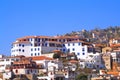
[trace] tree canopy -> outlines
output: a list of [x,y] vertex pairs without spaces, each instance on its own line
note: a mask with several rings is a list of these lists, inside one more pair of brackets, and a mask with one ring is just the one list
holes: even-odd
[[78,75],[77,75],[75,79],[76,80],[88,80],[87,77],[87,75],[82,73]]
[[60,54],[55,53],[53,56],[54,59],[60,58]]

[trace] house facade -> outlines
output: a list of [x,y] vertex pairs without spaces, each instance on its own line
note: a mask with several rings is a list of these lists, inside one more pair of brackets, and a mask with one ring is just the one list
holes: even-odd
[[5,72],[5,70],[6,68],[11,66],[12,65],[14,61],[16,61],[20,60],[21,57],[24,57],[22,56],[16,56],[14,57],[1,57],[0,60],[0,72]]
[[102,54],[98,53],[89,53],[86,58],[85,61],[86,66],[87,68],[100,69],[104,68],[104,65],[102,61]]

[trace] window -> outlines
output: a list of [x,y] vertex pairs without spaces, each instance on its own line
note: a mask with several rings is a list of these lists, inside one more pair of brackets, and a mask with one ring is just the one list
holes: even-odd
[[24,49],[21,51],[24,52]]
[[6,61],[9,61],[9,59],[6,59]]
[[24,47],[24,45],[21,46]]
[[36,52],[36,47],[35,50]]
[[18,45],[21,46],[21,44]]
[[10,60],[13,61],[14,61],[14,57],[13,59]]
[[65,44],[63,44],[63,47],[65,47]]
[[44,41],[43,37],[42,40],[43,41]]
[[68,49],[68,52],[70,52],[70,49]]
[[80,55],[80,53],[77,53],[77,55]]
[[37,45],[40,46],[40,43]]
[[42,46],[44,46],[44,43],[42,43]]
[[78,43],[79,47],[81,43]]
[[40,55],[39,52],[38,55]]
[[62,49],[59,50],[62,51]]
[[33,51],[32,47],[31,50],[32,51]]
[[99,65],[97,65],[97,68],[99,68]]
[[18,50],[21,51],[21,49]]
[[18,73],[18,70],[14,71],[17,73]]
[[75,51],[74,47],[72,50]]
[[85,53],[82,54],[85,55]]
[[47,47],[47,43],[45,43],[46,48]]
[[29,70],[27,70],[27,74],[29,74]]
[[75,45],[73,42],[73,47]]
[[31,56],[33,56],[33,53],[31,53]]
[[36,52],[35,55],[36,57]]
[[31,46],[33,46],[32,43]]
[[70,46],[69,42],[68,45],[69,46]]
[[40,42],[40,38],[39,37],[38,42]]
[[85,51],[83,47],[82,50],[83,51]]
[[58,41],[61,42],[61,40]]
[[37,38],[35,38],[35,41],[37,41]]
[[80,67],[83,67],[82,63],[81,65],[80,63]]
[[40,49],[41,48],[38,48],[38,52]]
[[65,49],[63,49],[63,52],[65,52]]
[[63,42],[65,42],[65,39],[63,39]]

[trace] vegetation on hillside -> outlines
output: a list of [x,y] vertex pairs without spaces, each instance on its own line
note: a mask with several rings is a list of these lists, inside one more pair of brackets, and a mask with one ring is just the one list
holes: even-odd
[[115,27],[111,26],[105,29],[102,29],[96,28],[92,30],[88,31],[89,30],[74,31],[70,32],[72,33],[67,33],[64,35],[69,36],[73,36],[77,35],[81,37],[89,39],[90,42],[97,43],[107,44],[109,40],[109,39],[116,38],[120,38],[120,26],[113,26]]

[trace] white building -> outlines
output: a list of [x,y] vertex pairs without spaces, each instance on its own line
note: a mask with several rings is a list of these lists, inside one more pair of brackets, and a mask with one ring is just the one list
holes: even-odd
[[86,58],[85,60],[85,64],[87,68],[92,68],[99,69],[104,67],[103,63],[102,62],[102,55],[99,53],[89,53]]
[[51,61],[55,61],[53,59],[45,56],[35,56],[31,58],[33,59],[32,60],[36,62],[36,64],[41,65],[42,69],[39,69],[39,71],[42,71],[47,72],[48,67],[48,63]]
[[13,74],[10,70],[6,70],[4,74],[3,72],[3,80],[8,80],[12,78]]
[[14,61],[11,67],[12,67],[12,72],[13,70],[14,75],[20,75],[23,74],[21,75],[32,74],[38,74],[38,70],[39,68],[35,62],[30,60],[28,59],[30,58],[24,58],[26,59],[22,59],[19,61]]
[[112,39],[112,43],[115,44],[120,43],[120,38],[116,39]]
[[86,66],[86,68],[99,69],[104,68],[104,65],[102,61],[102,55],[99,53],[89,53],[88,55],[87,53],[86,59],[81,59],[79,60],[80,64],[80,68],[85,68]]
[[63,50],[64,52],[75,53],[76,54],[78,59],[86,59],[86,58],[88,54],[89,53],[93,51],[93,49],[92,45],[86,42],[82,41],[70,41],[72,42],[67,42],[62,45],[64,45]]
[[20,56],[15,56],[17,57],[4,57],[0,58],[0,72],[5,72],[5,70],[6,68],[11,66],[14,61],[18,61],[20,58]]
[[110,53],[112,57],[112,61],[115,62],[120,63],[120,50],[115,50],[117,51],[114,51]]
[[44,36],[29,36],[21,38],[18,39],[14,42],[13,42],[11,51],[11,55],[14,56],[20,55],[29,56],[38,56],[42,54],[42,53],[46,53],[51,52],[54,50],[58,49],[59,51],[61,48],[61,44],[56,40],[58,39],[50,37]]
[[19,38],[14,42],[13,42],[11,51],[11,55],[14,56],[20,55],[29,56],[38,56],[42,54],[52,52],[54,50],[59,50],[65,53],[71,52],[70,53],[74,52],[77,56],[79,60],[79,58],[85,59],[88,53],[93,51],[93,48],[91,44],[87,42],[85,42],[85,39],[83,39],[78,36],[52,36],[54,37],[46,36],[25,36],[27,37]]
[[48,72],[43,72],[45,71],[43,68],[42,70],[44,71],[40,71],[44,73],[42,74],[46,73],[48,74],[36,77],[39,79],[37,80],[75,80],[75,69],[74,68],[76,67],[69,67],[71,68],[67,67],[63,67],[63,65],[61,61],[57,60],[51,60],[53,61],[49,61],[47,65],[49,66],[45,66],[48,68],[46,69],[45,67],[46,71]]

